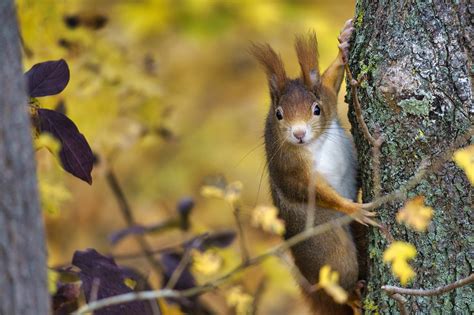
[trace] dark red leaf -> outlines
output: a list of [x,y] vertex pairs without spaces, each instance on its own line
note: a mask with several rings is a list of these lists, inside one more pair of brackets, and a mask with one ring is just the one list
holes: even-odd
[[[137,282],[141,279],[135,279],[131,272],[116,265],[115,261],[111,258],[102,255],[93,249],[88,249],[84,251],[75,251],[72,264],[80,269],[79,276],[81,280],[84,293],[87,302],[89,302],[93,288],[97,293],[97,299],[101,299],[134,291],[125,284],[125,278],[131,278]],[[146,301],[134,301],[128,303],[110,306],[98,310],[93,313],[96,315],[112,315],[119,314],[142,315],[152,314],[151,310]]]
[[46,109],[38,109],[39,127],[41,132],[48,132],[61,142],[61,149],[59,153],[62,166],[66,171],[92,185],[92,179],[91,174],[94,159],[92,151],[84,136],[79,131],[74,122],[64,115],[55,111]]
[[68,66],[65,60],[61,59],[56,61],[49,61],[36,64],[28,71],[25,74],[27,85],[27,91],[30,97],[38,97],[59,94],[67,85],[70,78],[70,74]]

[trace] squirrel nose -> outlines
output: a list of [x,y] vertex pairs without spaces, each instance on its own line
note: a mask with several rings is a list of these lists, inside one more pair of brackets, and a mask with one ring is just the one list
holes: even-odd
[[306,130],[304,129],[295,129],[297,130],[293,130],[293,136],[297,139],[301,141],[304,137],[306,134]]

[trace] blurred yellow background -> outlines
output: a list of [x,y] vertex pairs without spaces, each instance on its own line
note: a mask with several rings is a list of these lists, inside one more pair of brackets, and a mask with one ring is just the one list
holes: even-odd
[[[337,54],[337,36],[344,22],[354,14],[354,0],[334,1],[183,0],[179,1],[49,0],[18,0],[17,5],[24,46],[25,71],[38,62],[63,58],[69,63],[71,79],[67,88],[57,96],[40,98],[41,105],[53,109],[60,101],[64,101],[68,115],[77,125],[101,160],[93,172],[93,185],[89,186],[61,170],[54,157],[44,150],[38,151],[38,170],[47,230],[49,266],[70,262],[74,250],[92,247],[103,253],[122,253],[135,252],[139,249],[133,239],[127,239],[113,247],[108,240],[109,234],[126,226],[104,177],[106,166],[114,169],[130,202],[138,222],[151,225],[175,214],[175,203],[183,196],[193,196],[197,202],[191,217],[192,227],[188,232],[172,231],[146,237],[157,248],[178,243],[197,233],[235,227],[232,209],[222,201],[203,198],[198,194],[205,178],[210,175],[222,174],[230,181],[240,180],[243,184],[242,199],[246,235],[252,254],[257,254],[279,242],[279,238],[249,226],[250,213],[255,205],[270,204],[266,175],[264,171],[263,125],[269,102],[265,75],[247,52],[251,41],[270,43],[282,56],[289,74],[297,77],[299,70],[293,46],[294,35],[316,29],[319,42],[321,71],[327,66]],[[266,278],[266,287],[258,314],[305,314],[307,310],[289,271],[275,258],[260,266],[250,269],[233,283],[243,283],[246,291],[252,293],[262,277]],[[221,291],[203,296],[219,315],[231,312]],[[225,270],[239,263],[239,248],[237,240],[231,248],[220,251],[225,260]],[[150,281],[157,287],[157,278],[143,259],[117,261],[138,269],[150,277]],[[340,113],[347,125],[346,110],[340,93]],[[140,136],[145,128],[158,129],[158,133]],[[202,282],[210,277],[198,277]],[[175,306],[170,312],[178,313]]]

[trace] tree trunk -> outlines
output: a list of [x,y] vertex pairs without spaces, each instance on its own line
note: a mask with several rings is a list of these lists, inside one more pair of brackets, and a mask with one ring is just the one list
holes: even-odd
[[0,1],[0,19],[2,24],[0,28],[0,311],[0,315],[49,314],[49,298],[47,290],[46,263],[45,246],[42,215],[39,208],[34,154],[32,148],[30,123],[27,113],[27,102],[22,71],[19,35],[14,5],[11,0]]
[[[381,150],[381,182],[382,194],[391,192],[402,186],[414,174],[424,158],[434,161],[458,139],[464,135],[472,125],[473,104],[472,65],[473,40],[472,7],[464,0],[449,4],[442,0],[424,1],[408,1],[358,0],[355,19],[356,33],[352,46],[350,58],[350,67],[355,79],[365,74],[366,79],[358,91],[364,118],[372,134],[378,126],[385,140]],[[434,218],[426,233],[415,232],[397,223],[394,216],[404,203],[393,202],[377,210],[381,222],[388,227],[395,240],[404,240],[415,245],[419,254],[411,264],[417,273],[416,279],[407,286],[414,288],[432,288],[448,284],[469,275],[474,266],[472,251],[474,247],[472,203],[472,189],[464,173],[449,160],[438,171],[431,173],[414,189],[408,192],[408,198],[418,195],[426,196],[425,203],[435,209]],[[383,263],[381,256],[389,243],[377,228],[370,228],[368,256],[369,262],[368,290],[365,300],[366,309],[386,314],[397,314],[397,304],[380,289],[384,284],[399,285],[392,275],[389,266]],[[442,295],[430,297],[409,297],[406,306],[410,314],[471,314],[474,310],[474,294],[472,286],[467,286]],[[364,201],[372,201],[373,195],[371,147],[364,138],[352,109],[349,114],[358,154]]]

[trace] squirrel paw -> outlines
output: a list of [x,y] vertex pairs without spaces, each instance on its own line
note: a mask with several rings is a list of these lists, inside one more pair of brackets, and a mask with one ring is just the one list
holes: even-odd
[[349,50],[350,44],[349,46],[349,41],[354,30],[352,19],[351,19],[347,21],[346,22],[338,37],[340,51],[341,51],[344,64],[348,61]]
[[374,212],[368,211],[363,209],[359,209],[359,210],[353,213],[352,216],[356,221],[366,226],[369,225],[375,226],[377,227],[381,227],[379,223],[370,218],[376,217],[374,216],[378,215]]

